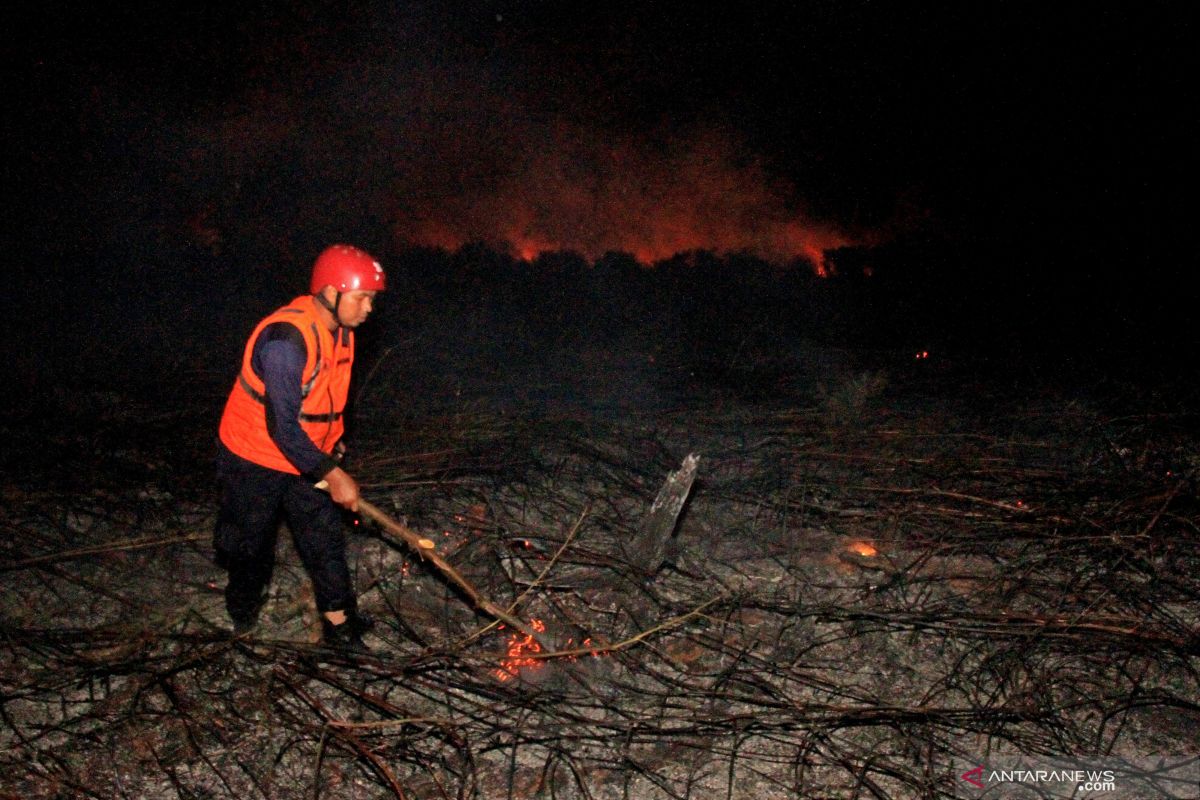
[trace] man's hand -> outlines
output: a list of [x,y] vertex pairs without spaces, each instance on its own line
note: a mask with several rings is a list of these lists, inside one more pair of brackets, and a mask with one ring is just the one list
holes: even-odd
[[323,480],[327,483],[329,493],[334,502],[353,512],[357,512],[360,495],[358,485],[354,479],[340,467],[336,467],[324,476]]

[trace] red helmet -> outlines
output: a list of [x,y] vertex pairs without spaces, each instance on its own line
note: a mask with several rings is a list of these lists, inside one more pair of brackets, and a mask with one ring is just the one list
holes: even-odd
[[369,254],[353,246],[341,244],[337,244],[329,247],[320,254],[313,266],[310,292],[315,295],[326,285],[332,285],[339,293],[356,290],[371,290],[382,291],[386,289],[386,276],[380,264]]

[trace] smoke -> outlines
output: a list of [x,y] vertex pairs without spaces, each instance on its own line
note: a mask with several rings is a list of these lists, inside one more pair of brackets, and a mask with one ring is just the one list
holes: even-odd
[[206,116],[185,122],[181,134],[191,173],[210,176],[197,185],[219,186],[225,198],[204,198],[203,203],[230,202],[239,226],[259,216],[262,236],[317,214],[385,227],[391,244],[454,248],[478,240],[528,259],[543,251],[570,250],[593,260],[610,251],[627,251],[646,264],[686,251],[745,252],[779,263],[801,258],[820,266],[824,251],[856,242],[832,223],[810,218],[801,201],[802,189],[773,174],[736,128],[718,114],[634,119],[616,87],[588,79],[567,65],[559,72],[519,48],[480,48],[433,33],[423,24],[392,26],[347,50],[351,55],[319,62],[265,60],[249,76],[245,90]]
[[729,132],[716,129],[676,132],[661,137],[600,131],[558,121],[540,130],[527,121],[510,133],[521,145],[491,161],[481,160],[453,182],[463,191],[443,192],[439,181],[429,182],[420,175],[405,181],[399,195],[405,199],[396,216],[396,235],[411,242],[453,248],[472,239],[507,245],[519,256],[529,259],[546,250],[572,250],[594,260],[608,251],[625,251],[647,264],[684,251],[750,252],[770,260],[788,261],[800,256],[819,264],[822,251],[846,244],[848,238],[832,228],[809,220],[794,207],[790,187],[772,178]]

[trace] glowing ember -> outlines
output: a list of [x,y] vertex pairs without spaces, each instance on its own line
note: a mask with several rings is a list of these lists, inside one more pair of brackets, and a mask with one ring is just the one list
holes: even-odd
[[850,544],[847,549],[854,554],[865,557],[875,557],[878,553],[877,549],[869,543],[862,541],[857,541]]
[[[496,677],[501,681],[507,681],[518,676],[521,668],[538,668],[543,666],[543,662],[530,656],[541,652],[541,646],[534,640],[533,636],[515,632],[509,637],[507,656],[495,672]],[[535,618],[530,620],[530,627],[539,634],[545,632],[545,624],[540,620]]]
[[486,528],[488,524],[487,517],[487,507],[483,504],[473,504],[463,513],[454,515],[454,521],[461,526],[477,533]]

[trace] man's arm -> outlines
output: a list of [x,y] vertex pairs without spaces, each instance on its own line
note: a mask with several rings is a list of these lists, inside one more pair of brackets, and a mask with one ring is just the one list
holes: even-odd
[[356,510],[360,491],[354,479],[337,465],[336,461],[316,447],[298,423],[302,405],[301,388],[306,355],[303,338],[293,325],[278,322],[265,329],[256,343],[252,363],[262,376],[265,385],[267,426],[270,437],[299,472],[315,482],[322,479],[327,482],[331,499],[352,511]]
[[302,404],[301,389],[306,356],[303,338],[295,327],[286,323],[275,323],[263,331],[255,345],[252,364],[265,383],[267,429],[271,439],[299,472],[315,481],[320,479],[336,467],[336,463],[316,446],[300,426],[299,418]]

